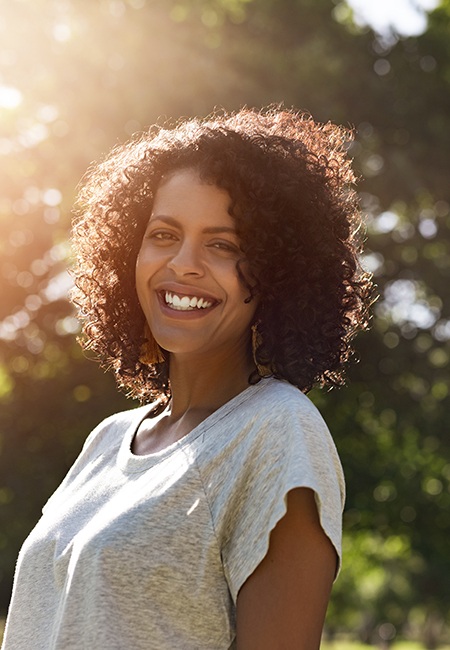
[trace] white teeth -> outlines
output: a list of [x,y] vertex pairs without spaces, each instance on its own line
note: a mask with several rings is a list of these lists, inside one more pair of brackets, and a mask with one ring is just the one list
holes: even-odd
[[166,304],[171,306],[172,309],[185,311],[197,309],[203,309],[211,307],[213,303],[209,301],[202,298],[183,296],[181,297],[176,294],[173,294],[167,291],[166,291],[164,296]]

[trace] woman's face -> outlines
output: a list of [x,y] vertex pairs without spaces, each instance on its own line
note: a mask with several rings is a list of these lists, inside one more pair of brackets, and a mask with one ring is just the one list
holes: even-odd
[[240,280],[237,271],[237,262],[243,258],[233,219],[228,212],[230,197],[226,191],[214,185],[206,184],[193,169],[176,171],[162,182],[156,194],[152,211],[137,260],[136,279],[138,297],[153,336],[160,346],[173,354],[184,355],[206,355],[221,352],[228,354],[248,354],[250,325],[256,308],[256,300],[244,303],[249,293]]

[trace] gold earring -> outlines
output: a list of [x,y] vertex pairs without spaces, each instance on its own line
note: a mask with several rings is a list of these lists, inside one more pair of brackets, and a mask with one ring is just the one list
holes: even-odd
[[253,324],[251,328],[252,334],[251,338],[252,342],[252,352],[253,360],[260,376],[263,377],[270,375],[270,372],[268,368],[259,364],[256,358],[256,352],[262,342],[262,337],[260,332],[258,328],[260,321],[258,321]]
[[144,332],[145,340],[141,347],[139,360],[146,365],[150,365],[163,362],[165,360],[161,349],[154,338],[151,332],[147,322],[146,321],[144,328]]

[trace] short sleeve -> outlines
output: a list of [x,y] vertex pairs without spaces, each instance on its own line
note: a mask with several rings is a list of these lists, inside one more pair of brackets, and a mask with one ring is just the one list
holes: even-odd
[[269,403],[265,404],[234,448],[234,454],[227,469],[227,483],[234,486],[228,493],[227,521],[223,528],[225,532],[221,550],[224,569],[234,603],[240,588],[260,563],[268,551],[270,533],[286,512],[287,493],[297,487],[310,488],[314,493],[322,528],[333,544],[340,562],[341,554],[342,514],[345,496],[343,472],[335,446],[327,427],[319,413],[310,401],[296,389],[291,387],[296,393],[289,392],[285,398],[269,407]]

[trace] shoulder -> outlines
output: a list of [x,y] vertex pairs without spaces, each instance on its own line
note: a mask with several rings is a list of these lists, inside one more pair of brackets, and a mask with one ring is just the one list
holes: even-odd
[[261,404],[258,409],[255,435],[258,442],[253,448],[259,446],[271,467],[274,458],[281,472],[287,472],[294,467],[296,472],[301,466],[303,472],[314,479],[312,484],[316,487],[321,483],[338,485],[343,499],[345,491],[342,467],[334,440],[325,421],[317,408],[306,395],[286,381],[271,380],[260,393]]
[[271,465],[270,458],[281,457],[290,451],[304,456],[306,451],[327,451],[330,456],[335,454],[334,444],[327,426],[315,405],[297,388],[285,381],[270,378],[261,380],[258,384],[251,386],[212,419],[208,426],[214,426],[214,434],[201,438],[202,456],[206,461],[213,460],[228,464],[231,460],[235,466],[247,465],[247,460],[251,460],[253,465],[259,456],[266,458]]
[[74,482],[88,467],[94,467],[93,463],[101,457],[106,464],[117,453],[122,441],[128,430],[138,424],[153,407],[149,405],[117,413],[106,418],[95,427],[88,436],[81,451],[60,485],[44,507],[43,512],[47,511],[52,503],[57,503],[59,498],[70,484]]
[[151,410],[153,405],[146,405],[139,407],[130,409],[113,414],[104,419],[91,431],[86,440],[83,447],[83,453],[95,453],[95,451],[101,453],[102,449],[105,445],[110,446],[116,439],[119,444],[128,429],[137,426],[142,420]]
[[133,408],[118,412],[104,418],[95,429],[102,429],[114,427],[120,427],[127,426],[141,419],[146,416],[146,414],[150,412],[154,405],[150,404]]
[[225,477],[233,477],[234,486],[239,484],[238,475],[243,482],[247,481],[252,473],[259,477],[274,478],[292,471],[310,475],[341,476],[342,470],[335,445],[327,426],[315,405],[295,387],[284,381],[273,379],[265,379],[242,394],[238,404],[226,411],[214,430],[214,434],[201,439],[201,451],[198,457],[198,463],[209,475],[206,484],[224,483]]
[[261,389],[254,397],[259,401],[264,412],[270,412],[275,413],[284,412],[301,414],[302,413],[313,414],[318,417],[321,417],[319,412],[309,398],[296,387],[286,381],[273,378],[261,380],[262,384]]
[[246,421],[254,433],[263,437],[267,436],[271,446],[279,444],[284,445],[299,439],[312,438],[317,442],[318,437],[322,439],[324,444],[333,445],[329,430],[320,412],[307,396],[294,386],[283,380],[271,379],[262,380],[259,388],[243,406],[239,415],[242,421]]

